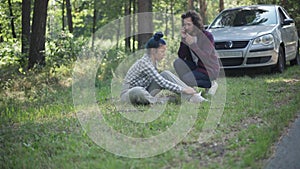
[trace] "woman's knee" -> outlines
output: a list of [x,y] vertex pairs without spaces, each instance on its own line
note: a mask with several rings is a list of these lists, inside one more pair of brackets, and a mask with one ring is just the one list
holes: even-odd
[[195,78],[191,72],[189,73],[187,73],[182,76],[182,81],[186,83],[187,85],[192,86],[197,86],[197,82]]
[[144,92],[148,92],[142,87],[135,87],[131,89],[130,88],[129,95],[131,97],[139,97],[144,95],[146,93]]
[[129,99],[132,104],[148,104],[150,103],[148,99],[147,100],[148,95],[150,95],[146,90],[145,88],[141,87],[135,87],[130,90],[128,95]]

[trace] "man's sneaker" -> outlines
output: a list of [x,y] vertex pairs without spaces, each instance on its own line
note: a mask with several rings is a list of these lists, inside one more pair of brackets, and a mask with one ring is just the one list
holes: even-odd
[[200,103],[204,101],[208,101],[208,100],[201,96],[201,91],[200,93],[194,94],[189,100],[189,102],[196,103]]
[[216,81],[215,80],[210,83],[212,83],[211,88],[208,89],[207,93],[211,95],[215,95],[216,91],[217,91],[218,85]]

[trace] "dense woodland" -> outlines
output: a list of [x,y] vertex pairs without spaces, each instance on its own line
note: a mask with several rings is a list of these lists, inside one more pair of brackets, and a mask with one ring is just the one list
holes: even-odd
[[[115,1],[95,0],[46,0],[42,1],[32,0],[1,0],[0,7],[1,18],[0,19],[0,63],[1,71],[9,70],[13,71],[24,72],[37,67],[41,68],[46,66],[55,67],[72,63],[81,50],[82,45],[94,35],[97,30],[112,21],[125,16],[133,16],[126,19],[124,28],[127,35],[125,39],[119,39],[125,42],[118,44],[118,50],[125,53],[134,51],[143,47],[145,41],[149,38],[150,34],[140,34],[136,36],[129,36],[137,31],[150,30],[157,30],[157,27],[164,32],[166,36],[173,37],[174,33],[172,26],[174,23],[174,18],[166,18],[165,26],[161,27],[161,24],[152,23],[152,18],[144,18],[140,17],[136,18],[134,14],[145,12],[159,12],[177,16],[189,9],[196,9],[202,16],[205,24],[209,24],[216,15],[225,8],[254,4],[275,4],[282,5],[290,14],[295,20],[300,29],[300,2],[297,0],[199,0],[126,0]],[[116,55],[112,55],[110,61],[114,60]]]
[[[194,111],[186,111],[184,104],[160,104],[156,106],[143,106],[121,110],[116,99],[122,79],[114,78],[125,72],[127,64],[140,57],[145,42],[154,31],[162,31],[168,44],[168,53],[162,64],[172,66],[173,60],[168,58],[172,52],[176,58],[180,39],[181,14],[190,9],[198,11],[202,16],[206,25],[210,24],[220,11],[226,8],[255,4],[275,4],[283,6],[295,20],[300,36],[300,0],[295,0],[0,0],[0,145],[0,168],[118,168],[141,168],[145,169],[160,168],[180,168],[184,169],[203,168],[263,168],[269,158],[273,157],[276,145],[283,137],[294,118],[299,114],[300,106],[300,66],[289,66],[285,72],[280,74],[264,74],[261,68],[244,76],[238,76],[239,73],[221,78],[216,97],[207,97],[210,101],[197,106],[185,106],[196,111],[197,117],[189,115]],[[95,129],[96,133],[102,133],[102,129],[82,124],[79,117],[82,111],[78,111],[78,103],[99,107],[102,113],[96,115],[91,124],[102,114],[105,122],[118,132],[133,138],[143,139],[172,132],[171,127],[181,119],[185,120],[182,125],[188,124],[187,120],[192,119],[194,125],[184,139],[179,143],[170,150],[165,149],[161,144],[149,147],[152,151],[157,149],[167,151],[151,158],[135,158],[121,157],[96,142],[88,132]],[[149,17],[137,17],[138,13],[166,13],[159,19]],[[214,119],[221,118],[215,129],[204,128],[215,124],[208,121],[209,117]],[[98,50],[99,41],[107,44],[108,48]],[[142,123],[130,117],[142,117],[148,121]],[[202,143],[200,137],[214,135]],[[90,54],[99,54],[104,57],[84,57]],[[117,43],[99,40],[100,37],[113,40]],[[103,139],[114,145],[119,142]],[[146,34],[137,34],[137,32],[149,32]],[[88,106],[86,113],[92,113]],[[130,149],[125,144],[122,149]],[[87,99],[85,95],[94,95]],[[184,131],[178,127],[178,133]]]

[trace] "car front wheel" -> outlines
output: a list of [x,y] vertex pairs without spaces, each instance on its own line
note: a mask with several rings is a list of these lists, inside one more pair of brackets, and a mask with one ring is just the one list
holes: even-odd
[[299,51],[299,47],[297,47],[297,51],[295,59],[291,60],[290,63],[292,66],[295,65],[300,65],[300,58]]
[[285,68],[285,63],[284,52],[282,47],[280,47],[279,50],[278,55],[278,59],[277,63],[275,67],[275,72],[282,73],[284,72]]

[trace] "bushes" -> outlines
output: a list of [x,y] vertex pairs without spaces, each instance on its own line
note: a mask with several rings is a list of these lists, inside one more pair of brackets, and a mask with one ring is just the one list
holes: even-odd
[[21,60],[20,45],[18,42],[19,41],[12,40],[11,40],[4,42],[0,43],[0,69],[2,70],[9,67],[16,67],[20,66],[20,62],[19,61]]
[[[76,59],[79,52],[85,41],[83,38],[74,39],[72,34],[64,32],[62,32],[57,36],[48,38],[46,44],[46,69],[52,72],[55,71],[61,67],[67,67],[70,69],[72,64]],[[1,74],[2,78],[9,75],[10,77],[17,73],[24,73],[23,69],[26,68],[28,58],[21,53],[21,42],[14,39],[0,43],[0,64]],[[37,69],[40,66],[36,66]]]
[[61,32],[58,36],[50,38],[47,39],[46,46],[46,64],[49,65],[54,68],[59,67],[63,65],[68,65],[76,60],[77,56],[85,42],[85,40],[81,38],[75,39],[74,38],[72,34],[64,32]]
[[[82,52],[89,49],[85,49],[88,43],[89,38],[74,38],[72,34],[64,32],[62,32],[58,35],[47,37],[45,55],[46,59],[46,66],[42,67],[37,64],[32,70],[27,70],[27,60],[26,56],[23,56],[21,52],[21,43],[14,39],[10,41],[0,43],[0,77],[1,81],[0,86],[7,86],[9,81],[13,79],[20,79],[28,77],[34,74],[37,76],[41,75],[45,76],[44,78],[51,81],[56,81],[58,82],[64,79],[72,79],[72,75],[73,69],[75,62]],[[101,49],[96,51],[104,55],[96,57],[102,58],[100,63],[100,59],[97,72],[96,86],[100,87],[109,83],[113,76],[113,72],[119,65],[125,56],[126,55],[123,49],[116,48],[112,43],[111,47],[110,47],[102,51]]]

